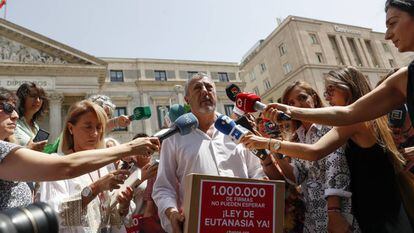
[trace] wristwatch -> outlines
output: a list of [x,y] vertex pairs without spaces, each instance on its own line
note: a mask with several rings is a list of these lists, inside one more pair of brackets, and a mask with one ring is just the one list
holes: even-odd
[[90,186],[86,186],[81,192],[82,197],[89,198],[93,196],[93,192],[91,187]]
[[277,140],[275,140],[275,141],[272,148],[275,152],[278,152],[279,148],[280,150],[281,145],[281,141]]

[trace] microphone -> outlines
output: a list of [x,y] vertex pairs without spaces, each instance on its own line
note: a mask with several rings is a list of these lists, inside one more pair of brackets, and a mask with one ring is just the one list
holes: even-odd
[[134,108],[133,113],[133,114],[128,117],[130,121],[137,120],[142,120],[149,119],[151,116],[151,110],[149,106],[144,106],[146,107],[138,107]]
[[165,117],[166,122],[168,127],[169,127],[174,123],[177,118],[186,113],[189,112],[186,108],[185,106],[178,104],[175,104],[171,105],[167,115]]
[[214,124],[215,128],[227,136],[228,134],[235,143],[239,143],[242,138],[248,133],[249,133],[249,130],[248,130],[242,126],[238,125],[229,117],[225,115],[220,115],[217,119]]
[[[241,117],[235,121],[235,123],[244,127],[250,131],[250,132],[254,133],[254,131],[246,116],[243,116]],[[270,154],[264,149],[256,149],[252,150],[253,155],[254,154],[262,160],[263,160]]]
[[[262,99],[258,96],[252,93],[240,92],[242,93],[237,94],[235,103],[238,108],[248,113],[253,112],[258,112],[256,111],[262,112],[268,106],[260,102]],[[283,113],[279,113],[280,118],[283,120],[291,120],[290,116],[282,112]]]
[[231,84],[227,85],[226,89],[225,89],[227,97],[232,101],[234,102],[236,99],[237,94],[241,92],[241,89],[235,84]]
[[[234,143],[239,143],[242,138],[248,133],[250,132],[249,130],[242,126],[237,124],[232,119],[225,115],[220,115],[216,121],[215,122],[215,128],[222,133],[231,137],[232,141],[236,142]],[[250,151],[255,155],[262,160],[265,160],[268,155],[268,153],[264,150],[260,150],[254,149]]]
[[[241,90],[236,84],[231,84],[227,85],[226,89],[225,89],[227,97],[232,101],[235,102],[237,94],[238,94],[242,91]],[[236,114],[240,116],[244,115],[245,113],[244,111],[240,109],[236,106],[234,106],[233,111]]]
[[184,135],[191,133],[192,131],[198,127],[198,121],[194,114],[190,112],[183,115],[177,118],[171,127],[165,132],[157,136],[160,142],[161,142],[167,138],[177,133],[178,133],[183,136]]

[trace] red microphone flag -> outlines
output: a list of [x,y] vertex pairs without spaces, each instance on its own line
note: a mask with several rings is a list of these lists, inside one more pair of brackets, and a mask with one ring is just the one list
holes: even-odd
[[247,113],[256,112],[256,111],[254,108],[254,106],[255,102],[259,101],[260,103],[261,99],[261,98],[255,94],[253,93],[247,93],[244,92],[237,94],[235,103],[237,107]]

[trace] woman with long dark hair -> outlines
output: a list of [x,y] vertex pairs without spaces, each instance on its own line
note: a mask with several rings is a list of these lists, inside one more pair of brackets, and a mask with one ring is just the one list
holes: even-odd
[[37,151],[43,151],[44,148],[47,142],[47,140],[39,142],[33,142],[33,139],[39,130],[38,122],[47,112],[49,108],[49,103],[48,99],[44,90],[33,82],[23,83],[18,89],[16,93],[18,100],[18,107],[17,109],[19,116],[17,123],[15,134],[16,139],[18,144]]
[[[251,135],[245,137],[242,142],[249,148],[264,148],[296,158],[315,161],[323,158],[347,142],[345,153],[351,173],[351,185],[353,213],[357,219],[362,232],[370,232],[375,233],[384,232],[413,232],[401,200],[396,180],[394,165],[403,160],[396,149],[386,122],[386,118],[382,117],[373,121],[369,121],[341,127],[334,127],[318,141],[312,145],[282,141],[273,139],[269,140]],[[350,67],[336,71],[331,71],[326,78],[325,95],[327,100],[332,105],[344,106],[353,103],[371,90],[370,86],[365,76],[355,68]]]

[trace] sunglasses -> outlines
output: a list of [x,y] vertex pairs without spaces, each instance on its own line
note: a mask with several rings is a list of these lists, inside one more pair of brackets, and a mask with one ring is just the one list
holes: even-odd
[[9,103],[5,102],[1,102],[0,105],[1,109],[3,109],[3,110],[6,114],[11,115],[15,110],[16,112],[16,110],[15,106]]

